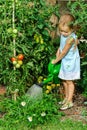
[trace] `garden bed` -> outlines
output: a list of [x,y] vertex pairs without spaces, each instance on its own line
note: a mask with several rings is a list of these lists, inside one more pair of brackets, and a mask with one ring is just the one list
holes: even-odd
[[[65,122],[65,127],[64,122],[62,123],[64,128],[62,129],[68,129],[67,126],[69,126],[68,119],[72,119],[73,121],[70,122],[70,129],[78,129],[79,125],[81,130],[81,126],[76,121],[81,121],[82,125],[82,130],[87,122],[87,107],[84,103],[85,98],[81,93],[83,93],[87,97],[87,56],[87,36],[86,32],[87,24],[86,25],[87,17],[87,1],[76,1],[70,0],[72,1],[47,0],[45,4],[44,0],[30,0],[20,1],[16,0],[10,1],[10,0],[6,1],[2,0],[0,3],[0,15],[1,13],[0,22],[1,27],[0,30],[0,38],[1,36],[0,43],[1,47],[0,56],[1,65],[0,66],[0,84],[6,84],[6,88],[4,85],[0,85],[0,130],[14,129],[15,124],[17,129],[24,129],[26,130],[37,126],[39,130],[49,130],[49,128],[45,129],[39,128],[41,124],[43,127],[45,122],[48,128],[50,123],[52,130],[58,130],[63,128],[58,123],[58,119]],[[48,74],[47,67],[48,69],[48,64],[51,58],[55,55],[57,50],[60,43],[60,40],[57,27],[59,18],[63,12],[68,12],[74,15],[76,20],[75,25],[79,25],[76,33],[78,37],[79,41],[79,45],[78,46],[80,54],[81,62],[81,78],[77,83],[79,87],[80,92],[76,90],[74,97],[74,104],[73,108],[60,112],[58,102],[59,98],[55,96],[61,96],[58,94],[59,90],[56,94],[54,90],[49,93],[48,88],[51,90],[54,86],[47,86],[47,92],[43,100],[37,103],[29,100],[25,95],[25,93],[30,86],[38,81],[40,74],[43,78],[46,78]],[[57,128],[52,128],[52,124],[49,122],[52,117],[53,125]],[[19,55],[23,56],[22,59],[18,60]],[[75,128],[73,128],[74,120],[75,124]],[[62,112],[64,112],[63,116]],[[57,122],[55,126],[55,122]],[[56,86],[59,87],[60,85]],[[4,63],[3,61],[4,58]]]

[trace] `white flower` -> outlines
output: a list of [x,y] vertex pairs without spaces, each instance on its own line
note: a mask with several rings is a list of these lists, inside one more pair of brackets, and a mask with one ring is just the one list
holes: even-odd
[[29,122],[32,122],[32,117],[29,117],[27,118]]
[[87,43],[87,40],[86,39],[82,39],[79,41]]
[[41,114],[42,117],[46,116],[46,114],[47,113],[43,112]]
[[26,105],[26,102],[22,101],[24,102],[21,102],[21,105],[24,106]]

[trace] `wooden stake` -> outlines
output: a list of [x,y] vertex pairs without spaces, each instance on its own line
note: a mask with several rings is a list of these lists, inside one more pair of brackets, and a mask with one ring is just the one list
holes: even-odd
[[[13,9],[12,20],[13,30],[15,27],[15,0],[13,2]],[[16,39],[17,38],[13,37],[13,42],[14,48],[13,53],[15,57],[16,55],[16,51],[15,47]]]

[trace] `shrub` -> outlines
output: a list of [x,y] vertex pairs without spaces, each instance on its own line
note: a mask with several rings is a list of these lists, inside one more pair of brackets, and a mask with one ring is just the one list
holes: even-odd
[[73,2],[69,1],[67,5],[68,10],[73,14],[76,20],[75,24],[79,26],[80,26],[80,28],[77,33],[78,37],[84,36],[82,37],[87,38],[86,35],[87,21],[87,12],[86,14],[87,10],[87,2],[86,4],[85,0],[81,1],[83,0],[77,0]]

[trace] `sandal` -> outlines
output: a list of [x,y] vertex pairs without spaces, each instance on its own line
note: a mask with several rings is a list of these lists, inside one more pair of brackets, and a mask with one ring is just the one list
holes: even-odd
[[70,108],[73,107],[73,103],[71,102],[68,103],[63,105],[60,109],[61,110],[65,110]]
[[59,102],[58,104],[61,105],[65,104],[67,100],[66,97],[64,100]]

